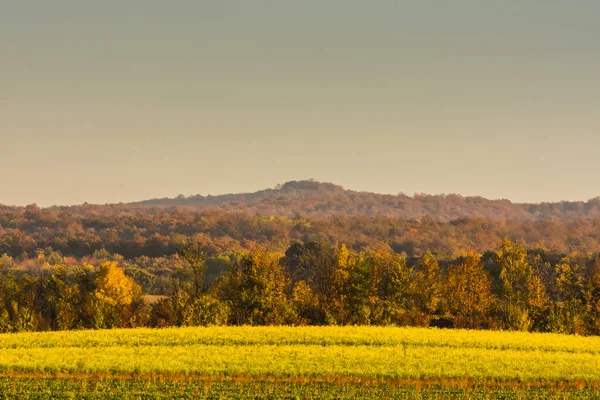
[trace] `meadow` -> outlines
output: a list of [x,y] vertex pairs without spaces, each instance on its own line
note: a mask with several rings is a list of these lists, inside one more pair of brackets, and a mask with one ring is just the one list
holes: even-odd
[[436,398],[440,395],[475,398],[497,394],[502,398],[537,397],[598,397],[600,385],[600,337],[512,332],[383,327],[198,327],[186,328],[80,331],[8,334],[0,335],[0,387],[4,396],[26,398],[28,393],[74,396],[78,398],[132,397],[181,398],[207,397],[212,398],[244,396],[259,397],[351,397],[355,396],[386,398],[397,397]]

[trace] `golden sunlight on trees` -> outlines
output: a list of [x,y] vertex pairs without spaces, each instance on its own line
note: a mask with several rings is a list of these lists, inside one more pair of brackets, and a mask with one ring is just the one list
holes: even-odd
[[445,283],[447,311],[454,317],[454,323],[455,327],[463,327],[470,328],[485,327],[487,314],[493,303],[493,297],[491,287],[491,282],[480,261],[481,255],[471,252],[458,264],[450,267],[448,270]]
[[126,276],[121,268],[119,268],[115,262],[106,262],[100,265],[99,269],[94,281],[96,286],[95,297],[100,301],[110,306],[125,305],[131,304],[133,300],[135,284],[132,279]]
[[117,266],[115,262],[104,262],[99,267],[94,279],[94,283],[96,288],[93,294],[95,301],[94,315],[97,326],[123,326],[125,323],[121,317],[127,317],[122,312],[138,298],[141,297],[141,289],[133,280],[125,275],[123,270]]

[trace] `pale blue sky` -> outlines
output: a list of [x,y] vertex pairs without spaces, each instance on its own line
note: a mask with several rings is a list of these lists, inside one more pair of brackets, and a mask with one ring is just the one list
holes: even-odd
[[387,193],[456,193],[522,201],[584,200],[600,195],[598,149],[600,142],[600,4],[597,0],[445,1],[225,1],[162,1],[150,0],[56,1],[0,0],[0,203],[39,205],[118,202],[165,196],[252,191],[294,179],[312,178],[337,183],[349,188]]

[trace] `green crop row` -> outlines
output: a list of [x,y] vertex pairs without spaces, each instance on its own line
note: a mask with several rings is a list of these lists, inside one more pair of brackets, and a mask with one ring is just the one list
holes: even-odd
[[374,399],[467,399],[473,400],[499,398],[508,400],[517,399],[597,399],[599,393],[587,390],[567,389],[487,387],[478,386],[463,388],[456,388],[436,386],[397,386],[385,384],[365,385],[357,383],[340,385],[333,383],[300,383],[242,382],[160,382],[109,380],[97,381],[62,379],[10,379],[0,378],[0,399],[23,399],[27,400],[74,399],[88,400],[97,399],[235,399],[258,398],[283,399],[330,399],[351,398]]

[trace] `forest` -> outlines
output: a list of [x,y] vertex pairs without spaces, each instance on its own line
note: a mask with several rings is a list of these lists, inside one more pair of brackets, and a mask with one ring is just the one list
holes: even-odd
[[577,203],[550,203],[531,205],[456,196],[390,196],[348,191],[336,185],[302,180],[251,194],[216,196],[182,196],[137,203],[41,208],[33,204],[25,207],[0,206],[0,332],[14,332],[94,328],[226,325],[386,325],[482,328],[600,335],[600,224],[598,199]]
[[[493,249],[482,254],[467,252],[455,259],[439,258],[429,251],[420,257],[410,257],[387,248],[353,251],[343,244],[336,246],[326,242],[293,243],[284,253],[262,249],[209,255],[193,244],[185,243],[174,256],[155,258],[143,257],[132,261],[106,251],[100,251],[80,261],[41,249],[35,258],[18,261],[5,254],[0,260],[0,331],[8,332],[129,327],[152,327],[230,325],[384,325],[498,329],[600,335],[600,257],[596,255],[559,255],[539,250],[526,250],[523,245],[506,238]],[[162,295],[147,296],[151,291]]]
[[298,215],[290,217],[218,211],[186,212],[178,207],[153,213],[129,211],[117,205],[85,206],[62,209],[32,206],[0,208],[0,254],[7,254],[14,258],[34,257],[38,249],[51,249],[65,256],[83,258],[103,249],[130,259],[143,256],[160,257],[176,254],[184,241],[192,242],[211,255],[231,251],[245,251],[263,247],[282,252],[294,242],[325,241],[335,244],[344,243],[351,249],[359,251],[384,245],[399,253],[404,252],[409,256],[421,256],[428,250],[445,257],[455,257],[471,249],[481,253],[497,245],[503,238],[508,237],[518,240],[531,249],[542,249],[564,253],[588,253],[600,250],[600,219],[554,220],[496,220],[477,217],[466,217],[444,222],[427,215],[416,219],[409,219],[380,216],[335,216],[314,218]]

